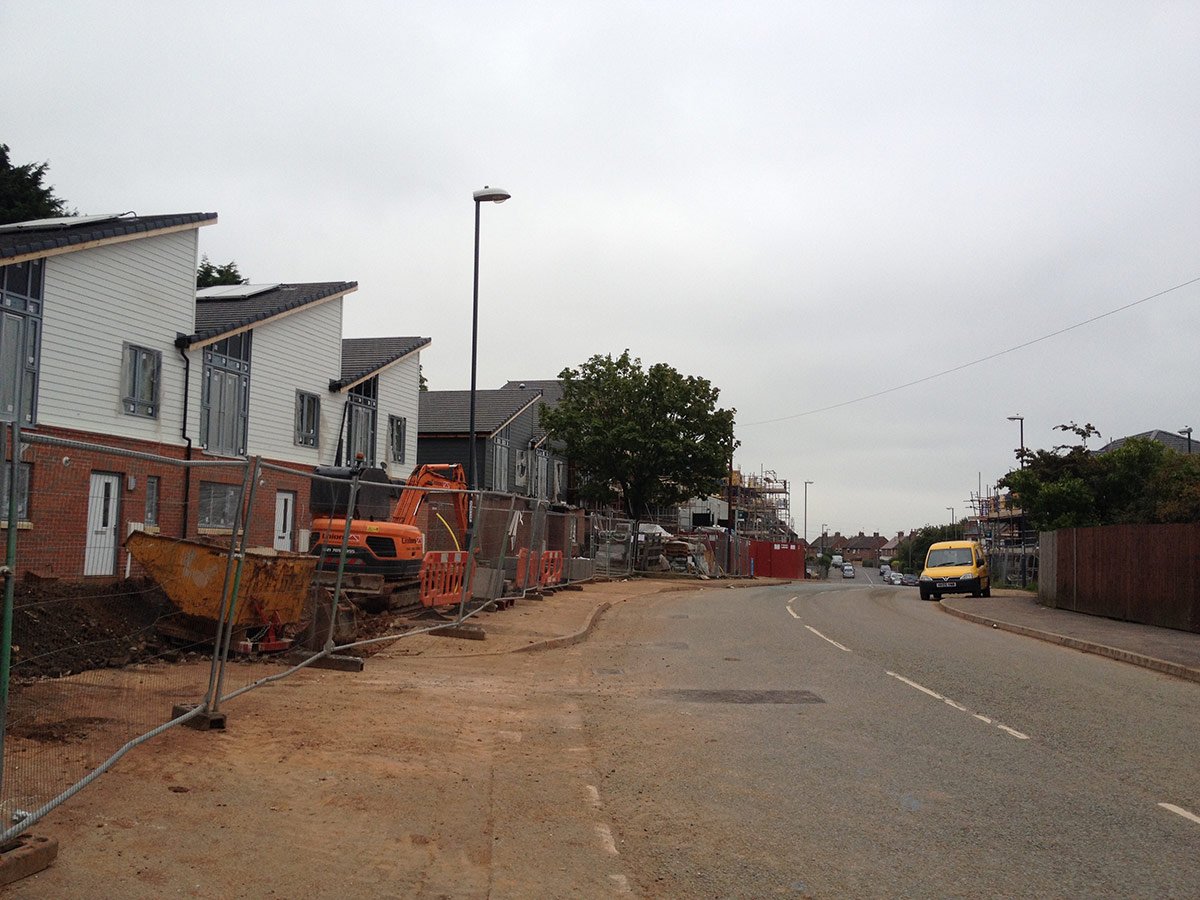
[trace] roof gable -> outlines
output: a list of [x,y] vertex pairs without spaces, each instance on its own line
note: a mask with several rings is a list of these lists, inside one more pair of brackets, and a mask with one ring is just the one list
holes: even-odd
[[331,382],[330,389],[335,391],[349,388],[431,344],[431,338],[415,336],[367,338],[344,338],[342,343],[341,375],[339,381]]
[[0,265],[66,253],[184,230],[194,229],[217,222],[217,213],[185,213],[180,214],[145,216],[126,214],[106,216],[58,217],[0,226]]
[[[426,391],[419,395],[418,434],[457,434],[466,435],[469,431],[470,407],[470,390],[453,391]],[[534,406],[543,397],[539,390],[501,389],[476,391],[475,433],[493,434]]]
[[206,292],[199,292],[196,299],[195,333],[185,338],[181,343],[185,346],[203,345],[273,319],[288,315],[302,308],[336,299],[357,289],[357,282],[326,282],[319,283],[265,285],[261,286],[245,285],[245,296]]

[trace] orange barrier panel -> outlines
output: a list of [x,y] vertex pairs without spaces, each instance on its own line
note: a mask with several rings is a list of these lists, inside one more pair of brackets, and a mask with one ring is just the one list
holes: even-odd
[[460,602],[470,560],[468,551],[432,551],[425,554],[420,577],[420,599],[423,606],[432,607],[452,605]]
[[530,552],[528,548],[521,548],[518,553],[516,565],[516,573],[515,588],[518,590],[523,590],[528,586],[527,581],[528,576],[531,571],[530,562]]
[[544,551],[541,556],[540,577],[539,584],[543,586],[558,584],[562,580],[563,564],[563,556],[562,551]]

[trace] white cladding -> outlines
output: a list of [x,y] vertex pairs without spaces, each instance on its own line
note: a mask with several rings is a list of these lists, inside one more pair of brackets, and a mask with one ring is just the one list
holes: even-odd
[[[340,375],[343,298],[310,305],[287,316],[255,328],[253,332],[248,437],[248,453],[272,459],[298,462],[313,466],[332,461],[335,448],[328,437],[331,420],[335,434],[341,415],[341,396],[329,393],[329,383]],[[318,448],[295,445],[295,419],[297,390],[320,397],[320,433]]]
[[[189,230],[49,257],[46,262],[42,345],[40,363],[37,421],[41,424],[181,445],[183,362],[173,344],[176,334],[193,332],[197,230]],[[158,415],[155,419],[126,414],[122,410],[124,343],[160,352],[162,361]]]
[[420,363],[420,353],[415,352],[394,363],[379,373],[379,401],[376,458],[380,460],[388,460],[388,430],[389,416],[407,418],[405,462],[402,466],[388,466],[388,474],[392,479],[407,478],[415,466],[417,442]]

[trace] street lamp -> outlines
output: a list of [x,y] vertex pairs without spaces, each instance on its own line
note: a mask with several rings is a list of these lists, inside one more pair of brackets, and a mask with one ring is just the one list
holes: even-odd
[[1019,421],[1020,448],[1020,464],[1021,468],[1025,468],[1025,444],[1023,436],[1023,415],[1018,415],[1006,417],[1010,421]]
[[821,528],[821,546],[820,544],[821,555],[824,555],[824,542],[825,536],[827,532],[828,524],[826,523],[822,523]]
[[954,507],[946,507],[947,511],[951,514],[950,522],[951,526],[951,534],[952,540],[955,536],[955,524]]
[[807,486],[815,482],[807,480],[803,482],[804,486],[804,532],[805,552],[807,555],[807,549],[808,545],[807,538]]
[[1191,456],[1192,450],[1192,439],[1191,435],[1193,430],[1191,426],[1187,426],[1179,431],[1180,434],[1186,437],[1187,441],[1187,454]]
[[475,431],[478,317],[479,254],[480,232],[480,205],[484,202],[502,203],[512,195],[500,188],[494,189],[486,187],[473,192],[475,208],[473,298],[472,319],[471,368],[469,400],[469,430],[468,485],[471,491],[477,490],[476,453],[477,441]]

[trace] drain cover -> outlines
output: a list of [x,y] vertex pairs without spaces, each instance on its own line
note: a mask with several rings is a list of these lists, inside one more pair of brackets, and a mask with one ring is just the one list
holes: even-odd
[[668,695],[686,702],[710,703],[757,704],[785,704],[824,703],[823,699],[809,691],[797,690],[740,690],[736,689],[714,690],[685,689],[664,692]]
[[623,675],[624,673],[622,668],[608,667],[610,668],[597,668],[592,670],[594,675],[604,676],[609,675]]

